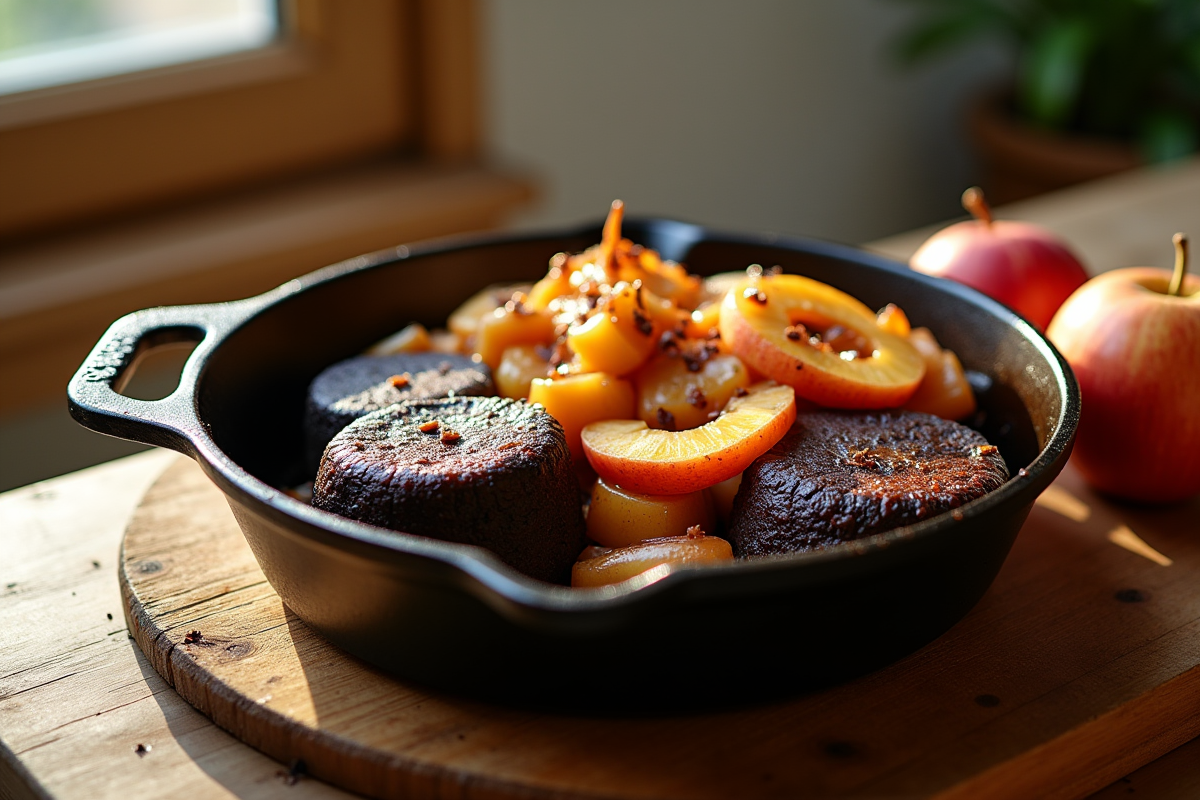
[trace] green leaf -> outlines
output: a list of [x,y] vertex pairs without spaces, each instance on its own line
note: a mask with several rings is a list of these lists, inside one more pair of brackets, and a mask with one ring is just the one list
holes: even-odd
[[1070,19],[1051,23],[1037,33],[1022,61],[1018,89],[1018,99],[1023,110],[1032,121],[1053,128],[1063,127],[1069,120],[1078,102],[1085,72],[1085,68],[1093,40],[1091,29],[1084,20]]
[[1149,161],[1154,163],[1167,161],[1186,156],[1200,148],[1200,132],[1197,128],[1196,121],[1181,113],[1173,111],[1158,111],[1149,115],[1143,123],[1139,144],[1144,157]]

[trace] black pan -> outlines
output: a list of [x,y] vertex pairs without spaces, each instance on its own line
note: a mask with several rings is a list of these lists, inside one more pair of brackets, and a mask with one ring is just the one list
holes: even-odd
[[[397,676],[457,692],[537,704],[687,706],[800,691],[867,672],[919,648],[945,632],[979,600],[997,573],[1035,499],[1060,471],[1069,454],[1079,412],[1079,389],[1065,361],[1035,329],[1010,310],[970,289],[912,272],[902,265],[851,247],[794,238],[728,235],[669,220],[630,220],[623,233],[702,274],[773,264],[832,284],[877,308],[894,301],[984,378],[979,428],[1002,452],[1014,477],[998,490],[946,515],[830,550],[648,576],[599,590],[573,590],[528,579],[479,549],[376,528],[314,509],[278,489],[304,481],[301,425],[306,385],[320,370],[413,321],[437,327],[464,298],[491,282],[536,280],[556,251],[579,251],[599,240],[599,225],[552,235],[495,235],[396,248],[343,262],[290,282],[264,295],[230,303],[149,309],[125,316],[107,331],[69,384],[69,410],[80,423],[102,433],[175,449],[196,459],[226,497],[263,571],[288,607],[333,643]],[[128,399],[113,389],[141,352],[163,342],[198,341],[175,392],[158,402]]]

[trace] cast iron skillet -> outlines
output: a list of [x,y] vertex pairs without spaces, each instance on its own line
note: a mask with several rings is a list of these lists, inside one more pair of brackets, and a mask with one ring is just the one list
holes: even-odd
[[[599,225],[552,235],[494,235],[395,248],[337,264],[241,302],[147,309],[121,318],[106,332],[68,386],[70,411],[80,423],[99,432],[178,450],[196,460],[224,493],[265,575],[289,608],[336,645],[398,676],[457,692],[540,705],[686,707],[800,691],[869,671],[913,651],[945,632],[977,602],[992,581],[1038,494],[1054,479],[1069,455],[1079,412],[1079,389],[1065,361],[1037,331],[1007,308],[965,287],[926,277],[868,252],[817,241],[767,236],[728,235],[672,220],[632,220],[623,233],[702,274],[773,264],[840,287],[875,309],[893,301],[991,382],[979,399],[985,416],[979,427],[1002,452],[1014,477],[1000,489],[947,515],[831,550],[669,573],[662,569],[617,587],[580,591],[529,580],[480,549],[375,528],[308,507],[275,488],[302,482],[301,421],[306,385],[318,372],[414,320],[435,327],[468,295],[492,282],[536,280],[554,252],[581,250],[600,240]],[[179,340],[198,341],[175,392],[158,402],[128,399],[112,388],[145,349]]]

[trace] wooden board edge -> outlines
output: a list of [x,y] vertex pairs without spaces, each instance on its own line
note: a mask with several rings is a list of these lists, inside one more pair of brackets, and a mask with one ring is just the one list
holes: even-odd
[[[176,647],[176,639],[183,637],[155,624],[139,594],[126,557],[126,535],[139,522],[142,506],[154,501],[156,492],[164,491],[173,496],[180,480],[189,480],[188,472],[200,469],[191,459],[181,459],[164,471],[146,493],[122,535],[118,572],[123,611],[129,632],[157,673],[191,706],[242,743],[278,761],[282,766],[304,762],[305,774],[339,788],[373,797],[410,799],[455,797],[464,800],[497,800],[517,797],[526,800],[595,800],[594,796],[557,789],[533,787],[474,773],[463,773],[367,748],[352,740],[328,735],[336,744],[336,751],[330,752],[313,730],[300,725],[266,705],[253,702],[226,683],[201,670],[185,652]],[[253,720],[258,728],[271,734],[251,739],[245,738],[246,720]]]
[[1009,800],[1013,798],[1041,797],[1050,800],[1074,800],[1100,790],[1200,735],[1200,669],[1198,665],[1146,692],[1134,700],[1098,716],[1054,739],[993,767],[936,795],[936,800]]

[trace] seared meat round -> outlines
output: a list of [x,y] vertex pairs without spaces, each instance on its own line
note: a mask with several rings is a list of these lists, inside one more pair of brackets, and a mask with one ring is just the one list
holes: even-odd
[[1000,453],[981,434],[960,424],[922,413],[894,411],[890,412],[816,412],[800,414],[788,434],[746,470],[731,515],[730,536],[737,556],[798,552],[823,548],[917,522],[950,510],[995,489],[1007,480],[1009,474]]
[[399,354],[388,356],[360,356],[337,363],[320,373],[310,384],[305,411],[305,459],[311,475],[316,470],[325,447],[335,434],[359,417],[401,401],[433,399],[458,395],[478,396],[494,394],[491,373],[487,366],[462,355],[425,352]]
[[585,545],[580,496],[562,426],[539,406],[503,398],[457,397],[448,399],[398,404],[360,418],[336,435],[325,450],[315,482],[313,506],[384,528],[488,548],[509,565],[534,578],[554,582],[567,582],[573,561]]

